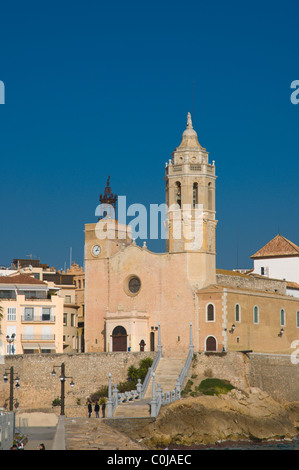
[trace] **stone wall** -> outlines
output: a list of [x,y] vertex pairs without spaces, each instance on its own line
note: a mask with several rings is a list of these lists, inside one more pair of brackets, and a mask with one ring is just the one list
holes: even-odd
[[250,387],[257,387],[265,391],[275,399],[281,402],[289,401],[290,402],[299,401],[299,364],[293,364],[290,355],[251,353],[246,354],[237,352],[226,352],[222,353],[195,353],[192,365],[189,371],[189,377],[193,374],[197,374],[206,377],[212,377],[229,380],[234,386],[243,389]]
[[202,377],[202,379],[211,377],[228,380],[236,387],[243,389],[247,388],[249,386],[248,377],[250,364],[247,357],[241,353],[231,352],[207,353],[202,352],[198,353],[195,353],[193,357],[192,365],[189,371],[189,379],[192,374]]
[[254,386],[266,391],[275,399],[282,402],[287,401],[299,401],[299,364],[293,364],[290,355],[272,355],[253,353],[249,354],[250,367],[248,368],[249,374],[248,378],[251,386]]
[[[32,411],[41,411],[59,414],[61,408],[52,406],[53,399],[60,397],[61,392],[59,376],[60,372],[60,364],[65,363],[66,377],[72,377],[75,383],[74,388],[70,387],[70,378],[66,381],[65,392],[65,411],[67,416],[86,416],[86,399],[103,385],[108,385],[108,373],[112,373],[112,384],[126,381],[128,369],[131,365],[138,367],[140,360],[146,357],[154,357],[155,353],[139,352],[116,353],[90,353],[74,354],[9,356],[5,358],[5,364],[0,364],[0,408],[9,400],[9,382],[5,384],[2,378],[5,370],[14,367],[14,373],[18,374],[20,379],[20,389],[14,388],[14,397],[19,402],[19,412]],[[189,373],[189,378],[194,374],[204,377],[215,377],[229,380],[233,385],[241,389],[251,386],[263,389],[274,398],[280,401],[299,401],[299,365],[293,364],[290,356],[251,353],[247,354],[237,352],[209,353],[195,353]],[[51,376],[54,365],[56,372],[56,377]]]
[[[6,384],[2,379],[5,370],[13,366],[14,372],[20,379],[20,389],[14,388],[14,397],[18,401],[20,409],[34,410],[47,409],[51,408],[53,400],[61,396],[61,383],[59,378],[61,370],[60,366],[64,362],[66,376],[70,377],[65,383],[65,407],[72,406],[79,404],[85,405],[87,397],[98,390],[102,385],[108,385],[108,373],[112,373],[112,384],[126,381],[128,369],[131,365],[138,367],[140,360],[149,357],[154,357],[154,353],[148,352],[129,353],[115,352],[111,353],[54,354],[36,355],[26,355],[6,356],[5,363],[0,365],[0,407],[9,401],[9,379]],[[72,388],[70,387],[71,377],[76,385]],[[55,366],[56,376],[52,377],[52,371]]]
[[248,275],[244,275],[237,273],[233,275],[224,274],[219,271],[216,276],[217,280],[217,284],[232,287],[261,290],[261,291],[265,291],[282,294],[286,294],[286,280],[271,279],[266,277],[260,277]]

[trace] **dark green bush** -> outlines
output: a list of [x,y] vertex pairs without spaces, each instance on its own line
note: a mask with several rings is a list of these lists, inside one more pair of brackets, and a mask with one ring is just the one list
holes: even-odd
[[207,378],[201,382],[199,386],[195,387],[195,391],[205,395],[214,395],[225,394],[229,392],[231,390],[235,388],[229,381],[213,378]]

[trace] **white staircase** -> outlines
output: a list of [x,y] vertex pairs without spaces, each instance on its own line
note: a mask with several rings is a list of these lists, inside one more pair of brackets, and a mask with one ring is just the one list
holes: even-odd
[[[172,390],[175,388],[177,380],[184,365],[187,358],[177,357],[162,357],[158,364],[155,375],[155,382],[156,388],[159,383],[164,393]],[[150,403],[152,396],[152,379],[151,377],[144,399],[123,403],[117,406],[113,418],[124,418],[150,417]]]
[[[156,370],[155,377],[155,382],[156,388],[159,383],[164,393],[171,391],[175,388],[177,380],[184,365],[187,358],[175,357],[162,357],[159,362]],[[146,391],[145,398],[152,398],[152,377]]]

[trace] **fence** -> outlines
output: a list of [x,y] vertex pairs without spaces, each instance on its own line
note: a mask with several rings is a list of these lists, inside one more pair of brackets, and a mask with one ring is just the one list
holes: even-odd
[[15,414],[12,412],[8,412],[8,413],[0,411],[0,450],[8,450],[12,447],[15,433]]

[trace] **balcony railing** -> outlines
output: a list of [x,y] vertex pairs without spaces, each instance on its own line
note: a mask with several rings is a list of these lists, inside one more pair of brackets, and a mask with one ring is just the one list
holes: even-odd
[[47,335],[47,334],[42,335],[28,334],[21,334],[21,341],[55,341],[55,335],[50,335],[52,334]]
[[36,317],[27,317],[24,315],[22,315],[21,320],[22,323],[40,323],[40,322],[44,323],[48,322],[53,323],[55,323],[56,319],[56,317],[52,315],[49,315],[45,314],[43,315],[39,315]]

